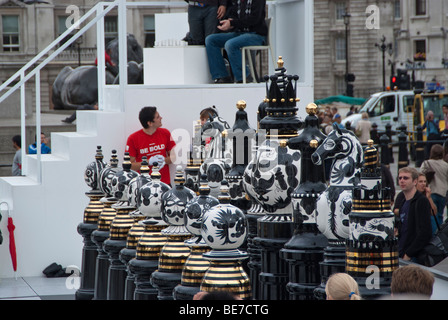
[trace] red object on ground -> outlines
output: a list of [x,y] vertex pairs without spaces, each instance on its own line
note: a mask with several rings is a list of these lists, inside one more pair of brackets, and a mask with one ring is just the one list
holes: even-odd
[[9,234],[9,246],[10,254],[14,271],[16,272],[17,270],[17,260],[16,249],[14,232],[15,228],[12,217],[8,217],[7,230],[8,228]]

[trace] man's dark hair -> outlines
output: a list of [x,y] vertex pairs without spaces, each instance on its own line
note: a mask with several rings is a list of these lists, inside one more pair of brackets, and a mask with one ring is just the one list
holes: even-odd
[[21,148],[21,137],[20,135],[16,135],[12,137],[12,141],[19,147]]
[[153,106],[146,106],[141,109],[139,113],[139,120],[144,129],[148,128],[148,121],[153,122],[155,115],[157,111],[157,108]]
[[212,107],[208,107],[210,108],[206,108],[202,110],[201,109],[200,115],[200,119],[202,120],[206,120],[210,118],[210,117],[214,117],[218,115],[216,111],[217,110]]

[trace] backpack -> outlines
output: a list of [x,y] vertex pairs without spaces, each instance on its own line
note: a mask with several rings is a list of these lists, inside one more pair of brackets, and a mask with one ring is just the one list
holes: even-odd
[[420,263],[428,267],[431,267],[437,264],[443,260],[448,256],[448,222],[441,225],[439,230],[433,237],[430,241],[424,248],[417,258]]

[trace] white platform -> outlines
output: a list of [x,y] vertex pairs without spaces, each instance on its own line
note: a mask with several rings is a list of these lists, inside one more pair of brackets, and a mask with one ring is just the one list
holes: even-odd
[[144,48],[144,85],[181,85],[208,84],[212,83],[208,65],[208,61],[206,51],[204,46],[169,46],[165,47]]

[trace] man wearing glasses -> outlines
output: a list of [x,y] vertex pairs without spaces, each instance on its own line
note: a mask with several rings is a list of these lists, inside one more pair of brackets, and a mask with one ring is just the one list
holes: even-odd
[[398,238],[399,256],[404,260],[411,260],[418,263],[417,258],[420,252],[431,239],[432,235],[431,218],[431,207],[429,201],[424,195],[417,191],[416,187],[418,178],[418,172],[415,168],[405,167],[400,169],[398,173],[399,185],[402,190],[404,198],[401,205],[399,205],[399,218],[400,222]]

